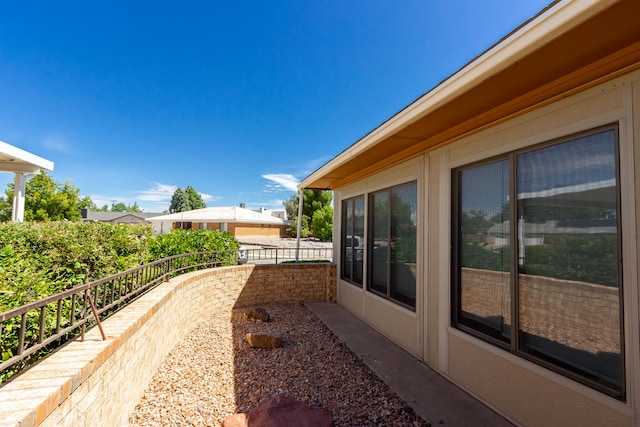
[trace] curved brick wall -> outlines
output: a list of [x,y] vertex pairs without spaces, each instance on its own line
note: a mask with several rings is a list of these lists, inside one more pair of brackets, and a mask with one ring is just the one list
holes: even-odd
[[314,264],[247,265],[206,270],[183,275],[162,284],[104,322],[103,327],[108,338],[103,342],[97,328],[87,332],[85,342],[75,341],[69,344],[0,389],[0,426],[71,426],[126,425],[130,411],[135,407],[156,370],[168,352],[203,318],[217,311],[268,302],[335,301],[336,283],[336,271],[334,263]]

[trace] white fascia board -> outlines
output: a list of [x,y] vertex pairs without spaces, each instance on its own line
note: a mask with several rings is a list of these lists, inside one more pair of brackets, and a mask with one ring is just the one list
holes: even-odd
[[311,182],[321,177],[385,139],[434,110],[456,98],[482,81],[511,65],[546,43],[573,28],[592,16],[616,3],[619,0],[565,0],[557,3],[526,23],[416,100],[300,182],[298,188],[303,189]]
[[[0,153],[15,160],[19,164],[27,164],[36,167],[36,173],[38,169],[54,170],[54,163],[41,157],[18,148],[2,141],[0,141]],[[0,164],[1,170],[9,172],[24,172],[20,170],[14,170],[19,166],[17,165],[11,166],[14,162],[2,162]],[[10,166],[12,167],[5,169]]]

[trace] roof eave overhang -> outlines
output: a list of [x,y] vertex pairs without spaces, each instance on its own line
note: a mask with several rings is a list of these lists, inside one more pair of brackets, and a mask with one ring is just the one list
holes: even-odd
[[635,20],[640,14],[640,3],[636,0],[587,0],[583,1],[561,1],[546,9],[457,72],[365,136],[302,181],[298,188],[333,189],[362,178],[406,160],[537,108],[640,67],[640,27]]

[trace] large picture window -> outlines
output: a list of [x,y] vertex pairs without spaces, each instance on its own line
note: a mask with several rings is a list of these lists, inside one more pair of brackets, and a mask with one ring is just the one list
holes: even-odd
[[416,248],[417,226],[417,184],[414,182],[369,194],[368,282],[368,290],[414,309],[416,304]]
[[364,236],[364,221],[365,217],[364,195],[342,201],[342,238],[341,251],[341,278],[352,283],[362,285],[363,281]]
[[454,170],[453,283],[453,321],[455,326],[533,361],[621,399],[625,397],[621,275],[617,127],[608,127],[560,141],[507,155],[503,158]]

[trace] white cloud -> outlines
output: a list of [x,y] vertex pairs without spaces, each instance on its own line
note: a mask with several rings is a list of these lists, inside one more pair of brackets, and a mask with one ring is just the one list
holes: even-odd
[[201,193],[199,191],[198,195],[199,194],[205,203],[206,203],[221,199],[221,197],[217,197],[209,194]]
[[44,148],[54,151],[62,152],[64,153],[72,151],[72,144],[69,142],[67,137],[62,135],[56,134],[51,134],[43,137],[41,142]]
[[150,189],[139,191],[129,191],[127,195],[107,195],[93,194],[89,196],[95,204],[99,207],[106,205],[110,207],[112,204],[123,203],[126,205],[133,205],[135,202],[144,212],[161,212],[168,209],[170,200],[178,186],[159,183],[154,183]]
[[271,182],[267,184],[267,189],[274,191],[281,191],[286,190],[293,191],[297,191],[297,186],[299,182],[297,178],[290,174],[266,174],[261,177]]
[[165,201],[170,201],[174,193],[178,187],[174,185],[170,185],[158,183],[154,183],[153,187],[151,189],[145,190],[139,192],[138,199],[146,201],[158,202]]

